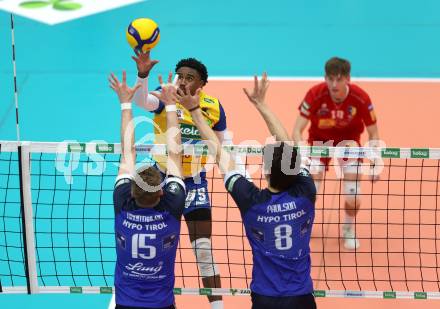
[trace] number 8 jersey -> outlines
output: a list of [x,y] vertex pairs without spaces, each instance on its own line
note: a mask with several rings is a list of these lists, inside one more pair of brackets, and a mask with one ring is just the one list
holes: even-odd
[[117,257],[115,273],[116,304],[123,307],[167,307],[174,304],[173,288],[175,279],[174,274],[174,268],[180,230],[180,219],[183,212],[185,200],[185,185],[181,179],[174,177],[170,177],[165,180],[164,193],[158,205],[153,208],[139,208],[131,195],[131,185],[133,180],[125,175],[117,178],[114,193],[116,247]]
[[262,295],[276,297],[298,296],[313,293],[313,286],[310,271],[311,266],[309,245],[314,217],[314,204],[316,197],[316,188],[308,170],[301,169],[292,187],[285,191],[274,193],[266,189],[260,190],[250,181],[236,172],[228,173],[225,178],[226,189],[230,193],[240,210],[246,232],[253,254],[253,267],[251,287],[252,292]]

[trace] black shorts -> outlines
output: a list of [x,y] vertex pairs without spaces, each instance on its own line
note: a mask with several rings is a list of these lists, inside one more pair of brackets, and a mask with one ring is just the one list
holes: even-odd
[[119,305],[116,304],[116,305],[115,309],[175,309],[175,306],[173,305],[166,307],[155,308],[145,307],[134,307]]
[[273,297],[260,295],[252,292],[251,294],[252,302],[252,309],[316,309],[316,305],[315,300],[313,294],[308,294],[299,296],[279,297]]
[[202,208],[200,209],[196,209],[184,215],[186,221],[211,221],[211,209],[209,208]]

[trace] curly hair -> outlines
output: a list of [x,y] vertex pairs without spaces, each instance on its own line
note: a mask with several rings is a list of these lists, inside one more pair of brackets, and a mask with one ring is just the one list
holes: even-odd
[[208,81],[208,74],[206,66],[201,62],[198,60],[194,58],[187,58],[179,61],[176,66],[175,71],[176,72],[182,67],[188,67],[196,70],[199,74],[200,75],[202,82],[203,80],[205,85]]

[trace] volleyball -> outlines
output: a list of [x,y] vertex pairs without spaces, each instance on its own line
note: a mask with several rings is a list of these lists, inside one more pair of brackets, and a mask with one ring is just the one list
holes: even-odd
[[158,26],[154,20],[146,18],[140,18],[132,21],[128,27],[126,33],[126,37],[129,44],[132,48],[140,52],[146,52],[150,50],[156,46],[160,39],[160,31]]

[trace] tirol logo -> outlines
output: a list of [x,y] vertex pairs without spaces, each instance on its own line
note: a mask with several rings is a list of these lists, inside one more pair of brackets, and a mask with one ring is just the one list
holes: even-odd
[[206,295],[211,296],[212,294],[212,289],[208,288],[200,288],[199,290],[199,294],[202,295]]
[[161,264],[160,262],[158,266],[144,266],[142,262],[139,262],[135,264],[129,264],[125,266],[126,269],[132,273],[138,275],[146,275],[151,276],[155,275],[162,270],[162,262]]
[[199,131],[195,126],[186,124],[181,124],[180,126],[182,137],[182,138],[191,139],[196,139],[200,140],[201,138]]
[[182,295],[182,289],[180,288],[174,288],[173,291],[174,295]]
[[70,293],[75,294],[82,294],[83,292],[82,287],[70,287]]
[[386,148],[381,150],[381,156],[384,158],[400,158],[400,149],[398,148]]
[[414,298],[417,299],[427,299],[427,293],[425,292],[415,292],[414,294]]
[[97,144],[96,147],[96,152],[99,153],[113,153],[114,151],[114,144]]
[[231,292],[232,296],[235,296],[237,294],[238,290],[236,289],[230,289],[230,294]]
[[317,297],[326,297],[326,291],[322,290],[315,290],[314,292],[314,296]]
[[68,152],[85,152],[85,147],[86,147],[85,143],[69,143],[68,146]]
[[329,157],[329,148],[327,147],[321,147],[313,146],[315,147],[311,147],[311,151],[310,152],[311,156],[320,157]]
[[396,299],[396,292],[392,291],[386,291],[384,292],[383,293],[383,298],[386,299]]
[[112,287],[100,287],[100,294],[112,294],[113,292],[113,291]]
[[411,158],[429,158],[429,149],[425,148],[415,148],[411,149]]

